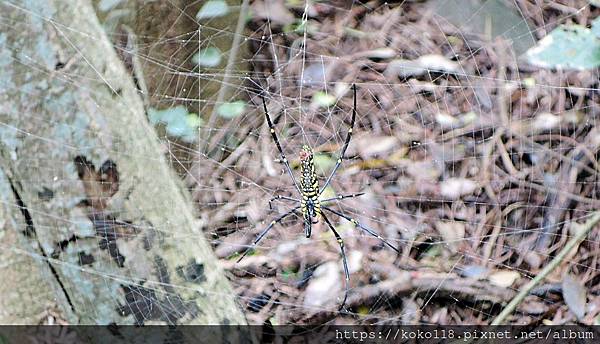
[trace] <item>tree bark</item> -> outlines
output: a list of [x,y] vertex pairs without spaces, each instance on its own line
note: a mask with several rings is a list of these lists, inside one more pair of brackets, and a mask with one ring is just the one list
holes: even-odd
[[143,106],[132,81],[100,26],[89,0],[39,0],[24,2],[1,2],[0,7],[4,23],[0,38],[0,189],[2,193],[0,243],[0,272],[5,281],[0,286],[0,323],[41,323],[51,310],[54,318],[73,324],[224,324],[243,324],[245,320],[236,303],[236,297],[217,262],[195,219],[189,196],[168,166],[154,131],[147,123]]

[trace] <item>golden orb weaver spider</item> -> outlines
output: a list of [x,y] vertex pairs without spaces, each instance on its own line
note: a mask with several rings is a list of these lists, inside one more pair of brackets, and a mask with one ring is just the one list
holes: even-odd
[[312,149],[305,144],[299,154],[300,162],[300,184],[298,184],[276,134],[275,128],[269,115],[265,99],[261,95],[266,120],[272,137],[280,154],[280,160],[284,165],[288,174],[291,178],[296,190],[300,194],[301,199],[278,195],[269,200],[269,207],[274,200],[284,200],[298,202],[297,206],[273,220],[266,228],[262,230],[253,242],[242,254],[237,261],[239,263],[277,223],[283,221],[286,217],[295,213],[300,209],[303,219],[306,238],[310,238],[313,224],[317,223],[319,215],[333,233],[340,248],[345,276],[345,289],[344,298],[339,309],[343,308],[347,300],[349,291],[349,272],[343,240],[323,211],[339,216],[353,223],[357,227],[380,240],[387,246],[399,253],[398,249],[387,241],[375,231],[363,225],[353,218],[322,204],[329,201],[339,200],[361,196],[363,193],[336,196],[328,199],[320,200],[320,196],[331,182],[336,172],[345,158],[345,153],[350,142],[356,117],[356,85],[353,85],[353,107],[350,127],[340,154],[332,171],[323,186],[319,188],[318,179],[315,169]]

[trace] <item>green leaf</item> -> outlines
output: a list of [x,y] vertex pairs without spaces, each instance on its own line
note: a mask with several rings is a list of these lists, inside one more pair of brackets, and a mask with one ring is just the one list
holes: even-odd
[[535,78],[531,77],[527,77],[522,80],[522,84],[527,88],[531,88],[535,86],[536,85],[536,81]]
[[208,0],[202,7],[198,12],[195,19],[201,20],[207,18],[211,18],[223,16],[227,14],[229,10],[227,3],[223,0]]
[[217,112],[221,117],[229,119],[234,118],[239,116],[243,113],[245,109],[245,105],[246,105],[244,101],[239,100],[232,102],[224,103],[218,106]]
[[186,116],[188,113],[187,109],[182,105],[178,105],[178,106],[161,110],[150,108],[148,112],[150,122],[154,125],[161,123],[168,124],[174,121],[177,121],[178,118]]
[[536,46],[528,50],[526,55],[530,63],[543,68],[554,68],[584,70],[594,68],[600,65],[600,40],[594,32],[598,31],[598,25],[594,21],[593,31],[578,25],[560,26],[538,42]]
[[196,114],[195,113],[191,113],[189,114],[188,114],[186,119],[187,119],[188,126],[193,127],[191,128],[196,128],[200,127],[203,123],[202,119]]
[[428,249],[427,249],[423,255],[423,258],[433,258],[438,257],[441,253],[441,249],[440,245],[433,245]]
[[292,33],[303,34],[306,30],[306,33],[311,35],[317,32],[318,31],[316,26],[310,22],[299,19],[298,19],[293,22],[285,25],[282,29],[285,33]]
[[202,121],[197,114],[189,113],[183,105],[178,105],[178,106],[171,108],[160,110],[152,108],[148,110],[149,121],[154,125],[161,123],[165,125],[166,133],[170,136],[176,137],[187,142],[195,142],[197,134],[197,129],[202,123]]
[[222,55],[220,50],[215,47],[209,47],[202,50],[198,53],[193,56],[193,62],[198,65],[204,67],[216,67],[220,64]]
[[363,306],[359,306],[357,312],[360,316],[365,316],[369,315],[370,311],[370,308],[366,306],[362,305]]
[[188,121],[187,116],[181,116],[167,124],[166,129],[167,134],[171,136],[177,137],[187,142],[191,142],[195,141],[196,134],[197,132],[196,128],[194,128],[188,125]]
[[320,107],[328,107],[334,105],[336,101],[336,97],[330,94],[328,94],[322,91],[317,91],[313,96],[313,102],[319,106]]
[[282,271],[282,279],[289,281],[289,280],[293,280],[297,279],[297,272],[293,269],[287,268]]

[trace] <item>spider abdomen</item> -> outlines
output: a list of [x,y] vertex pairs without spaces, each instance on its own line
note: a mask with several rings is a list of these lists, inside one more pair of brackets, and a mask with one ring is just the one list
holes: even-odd
[[300,190],[302,195],[301,204],[301,210],[303,214],[305,229],[305,233],[306,237],[310,237],[313,220],[315,218],[321,213],[320,203],[318,198],[319,194],[319,188],[317,176],[315,172],[315,169],[312,150],[308,146],[304,145],[300,154],[300,170],[301,174],[300,183]]

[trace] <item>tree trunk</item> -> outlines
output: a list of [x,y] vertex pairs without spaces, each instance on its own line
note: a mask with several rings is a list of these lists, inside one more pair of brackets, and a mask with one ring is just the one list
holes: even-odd
[[0,273],[4,280],[0,287],[0,323],[43,323],[49,316],[73,324],[150,324],[154,323],[185,324],[243,324],[245,320],[236,303],[236,297],[217,262],[194,217],[189,196],[166,163],[154,131],[147,123],[143,106],[132,81],[100,26],[89,1],[38,0],[26,2],[0,2],[4,28],[0,34],[0,190],[2,199],[0,225]]

